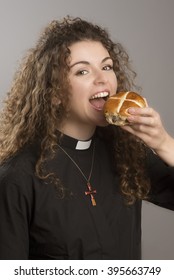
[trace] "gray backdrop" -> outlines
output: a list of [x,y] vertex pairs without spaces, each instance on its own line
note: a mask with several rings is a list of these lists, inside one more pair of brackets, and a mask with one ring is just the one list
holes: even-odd
[[[143,88],[143,95],[147,98],[149,105],[154,107],[159,112],[168,131],[174,136],[174,123],[173,125],[174,114],[173,110],[174,100],[173,82],[174,78],[174,35],[173,31],[174,23],[174,0],[84,0],[0,0],[0,97],[3,98],[10,86],[14,72],[26,50],[34,44],[41,31],[50,20],[60,18],[68,14],[74,16],[79,16],[97,23],[109,29],[113,38],[121,42],[128,51],[135,69],[138,73],[138,77],[137,81]],[[143,203],[142,223],[143,237],[142,243],[143,247],[143,259],[174,259],[174,214],[172,211],[160,208],[149,203]]]

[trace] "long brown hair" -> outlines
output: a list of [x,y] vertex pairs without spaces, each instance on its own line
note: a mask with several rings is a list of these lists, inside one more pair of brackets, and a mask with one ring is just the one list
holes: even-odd
[[[25,146],[36,142],[40,142],[40,156],[36,164],[36,174],[39,178],[43,179],[49,176],[43,169],[43,164],[47,157],[49,151],[53,156],[60,134],[57,130],[57,124],[61,125],[62,121],[68,113],[69,103],[70,98],[68,77],[70,52],[69,48],[73,43],[84,40],[100,41],[108,51],[113,61],[114,69],[118,82],[118,91],[127,90],[132,90],[135,88],[134,81],[136,74],[131,68],[128,54],[120,43],[115,43],[111,40],[107,31],[97,25],[78,18],[67,17],[60,21],[54,20],[47,26],[41,35],[35,47],[29,50],[23,59],[18,71],[15,74],[12,86],[5,101],[5,105],[0,116],[0,161],[3,163],[9,158],[13,156]],[[145,153],[144,144],[133,136],[126,132],[114,127],[109,126],[106,128],[100,128],[100,135],[113,135],[106,140],[110,141],[112,148],[115,152],[116,167],[120,177],[120,183],[121,189],[127,199],[128,203],[132,203],[137,199],[145,198],[149,190],[149,184],[144,174],[145,169],[144,165]],[[114,136],[115,141],[111,140]],[[58,179],[58,184],[61,185]],[[57,100],[57,106],[55,100]]]

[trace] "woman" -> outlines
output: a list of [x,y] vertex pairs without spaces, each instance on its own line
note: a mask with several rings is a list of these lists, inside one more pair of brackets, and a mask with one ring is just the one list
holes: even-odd
[[150,108],[139,109],[129,108],[131,115],[129,119],[132,125],[121,128],[107,124],[103,112],[103,106],[108,97],[119,91],[136,89],[134,82],[135,73],[131,70],[128,55],[120,44],[112,42],[107,32],[98,26],[78,18],[66,18],[61,21],[52,21],[41,36],[35,48],[30,50],[16,75],[1,116],[0,153],[1,166],[0,173],[0,217],[1,221],[0,236],[0,259],[139,259],[141,255],[141,202],[143,198],[170,209],[174,209],[174,167],[174,139],[168,135],[163,127],[158,113]]

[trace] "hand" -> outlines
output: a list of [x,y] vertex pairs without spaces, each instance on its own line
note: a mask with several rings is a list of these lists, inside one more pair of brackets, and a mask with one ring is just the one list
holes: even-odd
[[128,109],[130,115],[128,118],[129,123],[130,121],[130,125],[124,126],[122,128],[127,131],[135,135],[144,141],[144,143],[156,152],[164,161],[170,165],[174,166],[174,139],[168,134],[163,126],[159,113],[157,112],[153,109],[148,107],[144,108],[137,108],[133,107]]
[[158,149],[162,144],[165,140],[167,133],[164,128],[161,121],[160,116],[154,109],[148,107],[144,108],[137,108],[133,107],[135,108],[129,108],[127,112],[131,115],[127,118],[130,123],[130,125],[129,126],[125,126],[122,128],[137,136],[142,139],[145,143],[147,145],[151,148],[154,149]]

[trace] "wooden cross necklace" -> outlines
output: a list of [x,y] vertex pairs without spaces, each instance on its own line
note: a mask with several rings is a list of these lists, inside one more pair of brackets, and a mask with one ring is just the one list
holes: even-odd
[[85,190],[85,195],[90,195],[91,202],[93,206],[96,206],[96,201],[94,195],[95,193],[96,195],[97,191],[92,189],[92,187],[90,183],[91,178],[93,169],[94,162],[95,148],[95,143],[94,141],[93,148],[91,164],[90,172],[88,177],[86,177],[86,176],[78,165],[70,155],[58,144],[58,146],[66,155],[73,163],[77,168],[85,180],[87,185],[88,190],[86,192]]

